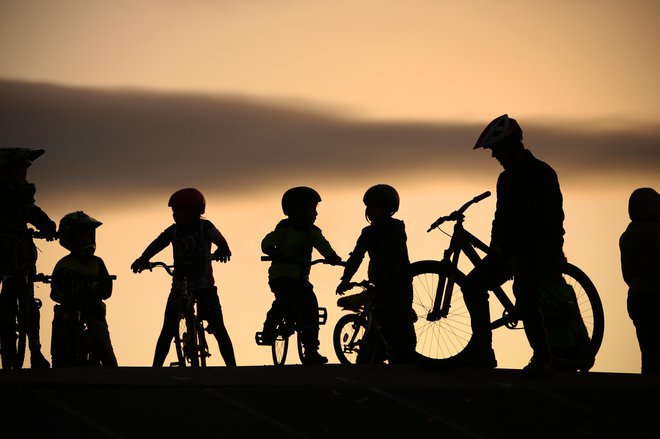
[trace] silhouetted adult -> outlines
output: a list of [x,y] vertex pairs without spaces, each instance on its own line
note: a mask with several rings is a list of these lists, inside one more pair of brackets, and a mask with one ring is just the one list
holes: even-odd
[[47,368],[51,366],[41,352],[39,310],[35,303],[33,277],[36,272],[37,251],[28,224],[35,226],[50,242],[56,237],[56,225],[41,208],[35,204],[35,185],[27,181],[27,171],[33,161],[44,153],[44,149],[10,148],[0,148],[0,274],[2,281],[2,289],[0,293],[0,342],[4,346],[2,350],[2,366],[6,369],[16,368],[16,351],[7,346],[16,346],[15,324],[17,316],[17,300],[20,301],[19,321],[26,329],[31,357],[31,368]]
[[493,156],[504,168],[497,181],[497,195],[496,210],[492,224],[490,247],[492,251],[468,274],[463,287],[464,297],[472,319],[473,340],[466,350],[463,360],[471,366],[494,368],[498,365],[492,347],[488,290],[513,278],[513,292],[516,299],[516,309],[523,322],[526,335],[533,351],[533,357],[523,370],[530,376],[546,376],[553,371],[551,351],[548,343],[540,306],[539,287],[541,283],[560,275],[560,265],[565,259],[563,251],[564,231],[563,198],[556,173],[549,165],[537,159],[522,143],[522,131],[516,120],[504,114],[488,124],[478,139],[473,149],[483,148],[491,150]]
[[628,210],[631,221],[621,236],[619,242],[621,257],[621,266],[623,278],[628,286],[627,305],[628,314],[633,322],[641,352],[641,374],[656,374],[660,372],[660,325],[657,320],[660,306],[660,194],[652,188],[638,188],[630,195]]

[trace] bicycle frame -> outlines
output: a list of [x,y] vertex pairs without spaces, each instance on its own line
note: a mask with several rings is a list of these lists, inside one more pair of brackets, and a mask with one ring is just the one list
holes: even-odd
[[[464,217],[463,212],[473,203],[490,196],[490,192],[485,192],[471,201],[439,223],[431,227],[429,231],[436,227],[446,220],[453,219],[455,223],[448,248],[444,252],[442,263],[451,268],[451,273],[457,274],[461,252],[466,256],[473,266],[477,266],[483,258],[479,255],[478,249],[487,255],[490,251],[490,247],[463,227]],[[448,315],[452,297],[452,293],[455,283],[455,275],[446,277],[446,285],[444,277],[439,283],[435,298],[442,297],[442,301],[434,300],[433,308],[426,318],[430,321],[435,321]],[[513,302],[500,285],[491,291],[503,306],[504,310],[503,317],[492,322],[490,328],[495,329],[505,325],[510,328],[515,328],[519,320],[514,316],[515,306]]]
[[[206,339],[206,329],[202,321],[198,316],[196,299],[189,290],[187,280],[184,276],[182,280],[182,306],[180,310],[180,328],[176,333],[174,339],[175,352],[178,360],[169,364],[173,366],[185,367],[189,365],[192,367],[205,367],[207,359],[211,355],[209,349]],[[166,264],[163,262],[149,262],[149,266],[147,269],[151,270],[156,267],[162,267],[170,276],[174,277],[174,266]]]

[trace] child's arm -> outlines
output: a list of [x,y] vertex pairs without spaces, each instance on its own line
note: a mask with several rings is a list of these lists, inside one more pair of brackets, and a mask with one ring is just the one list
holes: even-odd
[[207,235],[208,239],[218,247],[213,254],[212,258],[221,262],[225,263],[229,261],[231,256],[231,251],[226,240],[219,230],[215,226],[209,229]]
[[164,249],[171,243],[171,239],[168,233],[169,228],[162,233],[150,244],[147,247],[143,252],[141,256],[136,259],[131,266],[132,271],[135,273],[143,269],[148,268],[148,263],[150,259]]
[[363,260],[367,250],[366,240],[367,240],[364,230],[358,239],[355,247],[353,251],[349,253],[349,257],[346,262],[344,271],[342,276],[341,281],[336,290],[336,294],[342,295],[345,291],[349,289],[348,285],[352,278],[359,268]]
[[342,259],[336,252],[332,247],[328,240],[324,236],[321,230],[315,227],[312,232],[313,243],[313,247],[327,260],[332,263],[337,263],[342,261]]

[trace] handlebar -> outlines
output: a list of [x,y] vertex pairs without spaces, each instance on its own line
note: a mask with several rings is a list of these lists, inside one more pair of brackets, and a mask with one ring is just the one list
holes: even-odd
[[[34,276],[33,280],[36,282],[40,282],[48,284],[48,283],[52,283],[53,277],[52,275],[47,275],[43,273],[38,273]],[[99,279],[104,278],[108,278],[112,280],[116,280],[118,276],[114,275],[108,275],[107,277],[105,276],[98,276]]]
[[491,191],[487,191],[483,193],[474,197],[474,198],[467,202],[457,210],[453,212],[449,215],[438,218],[429,228],[427,232],[431,231],[447,221],[459,221],[464,219],[464,213],[471,205],[481,201],[491,195]]
[[155,262],[148,262],[148,266],[146,268],[138,269],[137,272],[140,273],[145,270],[153,271],[153,268],[159,267],[162,267],[169,275],[173,276],[174,274],[174,265],[169,265],[163,262],[157,261]]
[[335,263],[323,258],[319,259],[313,260],[308,264],[302,264],[297,261],[289,260],[282,258],[274,258],[270,256],[266,255],[261,255],[261,261],[273,261],[282,262],[297,263],[301,265],[306,265],[313,266],[311,265],[321,264],[341,266],[345,266],[345,261],[340,261]]

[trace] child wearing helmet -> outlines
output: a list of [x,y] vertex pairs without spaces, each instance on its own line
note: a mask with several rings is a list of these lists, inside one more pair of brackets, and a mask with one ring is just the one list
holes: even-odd
[[[102,223],[79,210],[65,215],[60,221],[58,231],[60,244],[70,252],[56,263],[52,276],[50,297],[55,303],[51,342],[52,367],[92,366],[117,367],[117,362],[111,341],[106,316],[106,300],[111,297],[113,284],[103,259],[95,255],[96,245],[96,230]],[[76,346],[78,342],[74,321],[79,312],[80,320],[88,327],[90,350],[90,361],[82,364],[77,357]]]
[[[18,318],[27,329],[29,347],[31,354],[30,362],[32,368],[48,368],[50,364],[41,352],[40,333],[40,318],[38,302],[34,297],[34,289],[33,278],[36,273],[37,250],[28,224],[34,225],[46,240],[51,241],[56,238],[56,225],[42,209],[35,204],[36,186],[27,180],[27,171],[33,162],[46,151],[42,149],[14,148],[0,148],[0,276],[2,280],[2,289],[0,293],[0,345],[5,347],[1,353],[3,369],[13,369],[18,364],[16,350],[8,348],[16,345],[15,325]],[[19,317],[16,315],[17,301],[21,304]]]
[[261,243],[261,250],[273,259],[268,271],[268,279],[270,288],[275,297],[263,326],[262,340],[267,343],[272,343],[275,337],[275,330],[279,321],[294,309],[304,353],[302,360],[302,364],[324,364],[329,360],[318,352],[319,342],[318,301],[309,278],[310,265],[312,253],[315,248],[325,258],[333,263],[339,263],[341,259],[324,236],[320,228],[314,225],[317,215],[317,205],[322,199],[315,189],[300,186],[287,190],[282,197],[282,209],[287,218],[281,220],[272,231],[265,236]]
[[379,184],[369,188],[364,194],[363,201],[366,207],[365,214],[367,221],[371,223],[363,229],[352,252],[346,262],[345,268],[336,292],[341,295],[350,288],[349,283],[361,264],[367,253],[369,257],[368,274],[369,281],[375,286],[375,300],[377,304],[373,316],[380,326],[386,345],[384,355],[390,363],[400,363],[409,361],[415,349],[416,339],[412,309],[412,280],[407,245],[407,238],[404,221],[392,217],[398,211],[400,200],[395,188],[386,184]]
[[[180,297],[182,292],[183,281],[186,280],[190,291],[197,300],[200,316],[209,323],[207,331],[214,335],[226,366],[236,366],[236,361],[232,342],[225,325],[211,263],[213,259],[225,263],[230,260],[231,252],[225,238],[212,222],[202,217],[206,204],[203,194],[195,188],[184,188],[173,193],[167,205],[172,209],[174,223],[168,227],[146,247],[141,256],[135,260],[131,266],[133,273],[149,268],[149,260],[171,244],[173,252],[174,274],[165,311],[163,325],[156,346],[153,363],[153,367],[162,367],[169,352],[171,343],[178,330]],[[212,244],[216,246],[215,252],[211,254]]]

